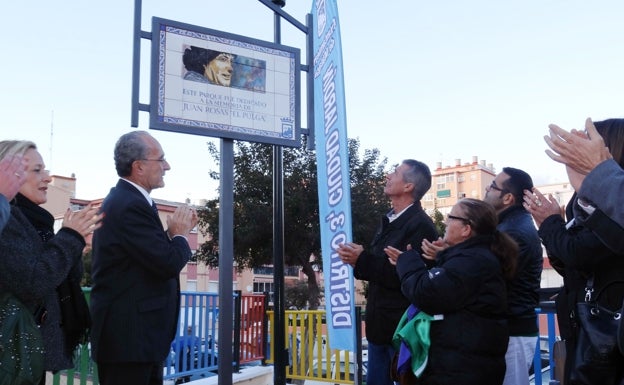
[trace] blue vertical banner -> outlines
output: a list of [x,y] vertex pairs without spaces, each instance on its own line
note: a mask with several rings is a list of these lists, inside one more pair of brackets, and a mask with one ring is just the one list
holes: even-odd
[[316,143],[319,207],[327,324],[330,348],[335,349],[355,351],[355,293],[352,267],[342,262],[336,251],[338,245],[352,240],[350,185],[348,150],[341,41],[336,0],[314,0],[312,5],[313,27],[314,124]]

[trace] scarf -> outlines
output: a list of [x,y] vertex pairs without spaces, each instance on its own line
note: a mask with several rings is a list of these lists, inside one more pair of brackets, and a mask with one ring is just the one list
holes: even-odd
[[18,193],[15,198],[15,206],[18,207],[39,234],[43,242],[47,242],[54,237],[54,217],[48,211],[36,204],[20,193]]

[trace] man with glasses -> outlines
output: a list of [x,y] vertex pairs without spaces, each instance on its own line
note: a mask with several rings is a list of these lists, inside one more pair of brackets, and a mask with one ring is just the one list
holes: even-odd
[[391,202],[392,210],[381,217],[381,225],[367,249],[356,243],[341,244],[337,251],[344,263],[353,266],[355,278],[369,282],[365,316],[366,334],[368,341],[368,356],[367,385],[392,385],[390,374],[390,365],[395,352],[392,346],[392,337],[401,317],[410,304],[401,292],[400,281],[394,265],[389,262],[385,248],[390,246],[406,252],[408,244],[418,248],[424,239],[432,241],[438,237],[435,227],[431,219],[421,207],[420,201],[431,185],[431,174],[429,169],[424,163],[414,160],[408,159],[386,176],[386,184],[384,192]]
[[114,148],[114,162],[120,179],[102,203],[104,215],[102,227],[93,234],[93,255],[91,304],[92,322],[91,337],[93,360],[98,363],[99,380],[102,385],[134,384],[139,385],[163,385],[163,363],[171,348],[171,342],[176,335],[179,307],[179,274],[192,255],[187,239],[191,230],[198,223],[195,210],[185,205],[178,207],[173,214],[167,218],[167,230],[164,229],[153,200],[149,195],[152,190],[164,187],[164,174],[171,168],[158,141],[145,131],[133,131],[122,136]]
[[537,316],[535,310],[539,303],[539,297],[538,290],[540,286],[543,261],[541,242],[530,214],[523,206],[524,198],[524,190],[532,191],[533,185],[531,177],[525,172],[516,168],[506,167],[501,171],[486,189],[484,201],[491,204],[495,209],[498,215],[499,223],[496,229],[506,233],[514,239],[519,247],[516,275],[508,284],[508,320],[510,336],[506,359],[507,368],[504,385],[528,384],[529,369],[532,363],[538,336]]

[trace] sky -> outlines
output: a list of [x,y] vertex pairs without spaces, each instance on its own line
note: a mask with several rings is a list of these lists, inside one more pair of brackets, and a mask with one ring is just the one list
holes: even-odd
[[[470,162],[474,155],[500,170],[507,165],[529,171],[536,185],[567,181],[564,167],[550,160],[544,152],[548,124],[555,123],[566,129],[582,128],[586,117],[596,120],[624,117],[624,3],[620,0],[512,0],[435,1],[409,0],[374,1],[338,0],[343,52],[348,137],[360,139],[362,149],[378,148],[391,165],[413,157],[431,166]],[[0,62],[0,139],[34,140],[52,174],[77,177],[77,199],[102,199],[117,180],[112,155],[115,142],[121,135],[134,129],[147,130],[160,142],[172,168],[165,176],[166,187],[152,191],[155,198],[181,202],[187,199],[194,203],[217,196],[217,184],[208,177],[209,170],[219,170],[206,151],[208,140],[220,145],[217,138],[153,130],[149,128],[149,113],[141,111],[138,129],[130,126],[134,3],[129,0],[94,2],[81,0],[39,1],[5,1],[0,3],[3,25],[0,42],[3,52]],[[194,1],[145,0],[142,9],[142,30],[150,31],[153,16],[273,42],[273,13],[258,0]],[[149,104],[149,41],[142,40],[140,103]],[[302,60],[305,64],[305,35],[284,21],[282,25],[282,43],[302,49]],[[313,1],[287,0],[284,10],[304,24]],[[307,128],[305,110],[302,105],[302,126]]]

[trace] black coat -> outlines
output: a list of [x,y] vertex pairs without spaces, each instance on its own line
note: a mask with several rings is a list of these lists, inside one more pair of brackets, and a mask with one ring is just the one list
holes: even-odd
[[574,196],[568,206],[567,215],[574,218],[572,223],[566,224],[560,215],[552,215],[544,220],[539,229],[539,234],[546,249],[552,266],[563,276],[564,284],[556,298],[557,316],[560,333],[566,344],[566,359],[565,378],[569,378],[569,372],[575,357],[576,339],[579,331],[576,326],[575,313],[575,304],[584,300],[586,283],[589,277],[593,275],[594,283],[593,297],[601,305],[611,310],[621,309],[624,293],[624,255],[614,252],[602,241],[608,239],[614,240],[622,235],[622,229],[603,215],[592,215],[593,224],[602,230],[600,238],[584,224],[586,215],[578,205]]
[[[624,255],[615,253],[611,250],[589,229],[583,225],[583,220],[576,214],[573,224],[567,226],[562,217],[558,215],[552,215],[544,220],[539,229],[539,234],[546,249],[551,265],[564,277],[564,287],[557,298],[559,311],[558,318],[561,333],[564,338],[573,337],[570,334],[569,315],[575,304],[584,300],[585,293],[584,289],[589,276],[594,275],[594,296],[599,293],[598,303],[612,310],[619,309],[622,305],[622,300],[624,296]],[[619,228],[614,226],[613,230],[616,235]],[[573,200],[570,206],[573,206],[576,199]]]
[[499,224],[496,229],[509,235],[517,244],[519,248],[517,260],[516,274],[508,284],[508,317],[510,336],[537,336],[538,332],[537,314],[535,310],[539,305],[539,292],[541,281],[541,275],[544,261],[541,242],[531,215],[521,206],[515,205],[499,213]]
[[73,367],[72,357],[66,353],[64,335],[60,327],[61,315],[58,296],[55,288],[69,276],[80,279],[82,266],[81,257],[85,242],[80,234],[70,228],[61,228],[55,236],[47,242],[43,242],[37,231],[18,206],[12,206],[9,220],[0,237],[0,292],[10,291],[29,308],[34,309],[43,304],[47,311],[47,316],[41,328],[45,349],[45,369],[54,371]]
[[354,277],[369,282],[365,316],[366,336],[369,341],[375,344],[391,344],[392,337],[402,315],[409,305],[409,302],[401,292],[399,279],[395,267],[388,261],[388,257],[383,250],[388,245],[404,251],[410,243],[414,248],[420,248],[423,239],[436,240],[438,236],[431,218],[424,212],[419,202],[416,202],[391,223],[386,215],[382,216],[380,226],[370,246],[361,253],[354,268]]
[[192,255],[187,241],[182,237],[168,238],[159,218],[140,191],[124,180],[120,180],[103,202],[102,210],[105,214],[102,227],[94,232],[93,249],[91,308],[93,321],[91,336],[93,358],[97,362],[163,362],[170,350],[171,342],[175,338],[179,309],[179,273]]
[[429,361],[422,378],[422,384],[500,385],[503,381],[506,369],[505,358],[509,337],[506,316],[506,284],[498,258],[489,250],[491,237],[477,236],[440,252],[432,269],[428,269],[415,250],[402,254],[398,259],[397,266],[403,292],[416,307],[431,315],[442,314],[443,320],[432,321],[430,332],[431,345],[429,352]]

